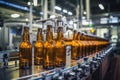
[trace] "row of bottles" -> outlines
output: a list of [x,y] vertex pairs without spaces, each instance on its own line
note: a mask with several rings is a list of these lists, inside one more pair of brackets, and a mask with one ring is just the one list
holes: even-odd
[[[52,24],[47,24],[46,40],[44,43],[42,40],[42,29],[40,28],[38,28],[37,39],[34,45],[34,64],[37,65],[43,65],[43,68],[46,69],[53,69],[55,67],[63,67],[65,66],[67,61],[66,60],[66,48],[67,46],[71,46],[71,60],[74,61],[79,60],[79,59],[93,54],[97,54],[100,50],[104,49],[110,43],[107,40],[92,36],[83,34],[84,33],[78,32],[76,31],[78,30],[74,30],[73,39],[71,40],[66,41],[63,34],[63,30],[62,21],[60,18],[57,22],[58,31],[57,35],[57,39],[55,40],[53,40]],[[32,46],[30,42],[29,33],[29,31],[27,27],[24,27],[24,29],[23,38],[21,43],[19,47],[19,56],[20,60],[19,64],[20,68],[30,68],[32,65]]]

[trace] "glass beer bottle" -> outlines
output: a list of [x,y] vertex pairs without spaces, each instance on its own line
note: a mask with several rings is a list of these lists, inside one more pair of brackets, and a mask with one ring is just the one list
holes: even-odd
[[55,66],[58,67],[64,67],[66,62],[66,51],[65,42],[63,40],[63,34],[62,29],[63,29],[61,24],[63,23],[60,21],[58,21],[58,31],[56,44],[55,49]]
[[84,34],[82,32],[81,36],[80,40],[81,38],[82,48],[82,57],[85,57],[86,55],[86,45],[84,39]]
[[44,44],[44,50],[43,63],[43,68],[46,69],[53,69],[54,67],[54,56],[55,56],[54,52],[55,44],[53,40],[52,29],[52,25],[47,25],[47,31],[46,36],[46,40]]
[[82,52],[83,54],[82,49],[82,45],[81,36],[80,32],[78,32],[77,37],[77,39],[79,43],[79,47],[78,51],[79,53],[79,57],[82,58],[83,56]]
[[43,48],[42,35],[42,29],[40,28],[38,28],[37,37],[37,39],[34,46],[34,63],[35,65],[39,65],[43,64]]
[[72,60],[78,60],[79,58],[79,54],[78,50],[79,48],[79,44],[77,40],[77,31],[75,29],[74,31],[72,43],[72,52],[71,56]]
[[22,68],[30,68],[32,64],[32,46],[29,39],[29,32],[28,27],[24,27],[23,38],[21,43],[19,47],[19,67]]

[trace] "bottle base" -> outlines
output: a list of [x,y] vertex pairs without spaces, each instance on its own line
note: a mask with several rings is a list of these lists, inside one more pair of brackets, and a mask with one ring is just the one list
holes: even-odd
[[18,68],[22,69],[31,69],[33,67],[31,66],[23,66]]
[[44,69],[50,70],[56,68],[53,66],[43,66],[43,70]]

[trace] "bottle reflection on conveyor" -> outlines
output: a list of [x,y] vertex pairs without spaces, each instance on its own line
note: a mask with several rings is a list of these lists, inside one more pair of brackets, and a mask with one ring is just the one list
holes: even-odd
[[57,71],[55,75],[53,75],[52,80],[64,80],[64,76],[62,72],[63,71],[58,70],[60,71]]
[[29,31],[28,27],[24,27],[23,38],[22,36],[22,41],[19,47],[19,67],[24,69],[29,68],[31,68],[32,62],[32,46],[30,42],[29,35]]
[[64,79],[67,80],[77,80],[77,76],[76,76],[75,72],[71,71],[67,71],[69,72],[64,73]]
[[79,68],[75,68],[71,71],[75,72],[75,73],[77,80],[80,80],[82,77],[82,68],[81,68],[77,67]]
[[[19,77],[22,77],[27,76],[32,74],[32,70],[30,69],[19,69]],[[26,80],[26,79],[25,78],[25,80]]]

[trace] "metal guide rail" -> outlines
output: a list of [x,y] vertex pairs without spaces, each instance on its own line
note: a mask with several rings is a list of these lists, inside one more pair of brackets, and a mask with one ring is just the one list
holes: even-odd
[[[27,79],[32,80],[30,79],[35,80],[80,80],[78,79],[84,80],[97,69],[104,60],[104,57],[109,53],[112,51],[112,47],[107,47],[107,48],[99,52],[95,55],[88,56],[81,59],[75,62],[76,63],[78,64],[71,67],[67,68],[60,67],[62,68],[57,68],[50,70],[46,70],[48,71],[43,70],[41,73],[41,71],[35,74],[25,76],[13,79],[16,80],[16,79],[18,80]],[[73,62],[72,64],[74,64]]]

